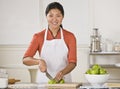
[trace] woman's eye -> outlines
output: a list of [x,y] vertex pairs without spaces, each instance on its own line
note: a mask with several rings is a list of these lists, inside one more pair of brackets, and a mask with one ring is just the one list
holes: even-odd
[[53,17],[53,15],[49,15],[49,17]]
[[57,17],[61,17],[59,14]]
[[49,15],[50,18],[55,17],[56,18],[57,17],[61,17],[61,15]]

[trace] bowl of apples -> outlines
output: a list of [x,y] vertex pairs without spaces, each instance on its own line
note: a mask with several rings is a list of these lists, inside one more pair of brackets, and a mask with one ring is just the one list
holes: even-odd
[[110,75],[105,68],[103,68],[99,65],[97,64],[95,64],[85,72],[85,77],[89,83],[93,86],[100,86],[104,85],[104,82],[105,84],[108,80]]

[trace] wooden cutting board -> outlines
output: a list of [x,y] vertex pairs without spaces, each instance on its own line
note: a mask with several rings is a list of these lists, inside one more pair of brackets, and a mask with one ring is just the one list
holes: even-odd
[[107,86],[111,88],[114,88],[117,87],[115,88],[120,87],[120,83],[106,83],[106,87]]
[[83,83],[66,83],[62,84],[46,84],[46,87],[51,88],[62,88],[60,89],[66,88],[70,88],[75,89],[83,85],[81,84]]
[[82,85],[82,83],[71,83],[57,84],[43,84],[29,83],[19,83],[17,84],[10,84],[8,85],[8,89],[11,88],[29,88],[36,87],[40,87],[44,88],[42,87],[52,88],[56,88],[59,89],[57,88],[62,89],[69,89],[67,88],[72,89],[76,89]]

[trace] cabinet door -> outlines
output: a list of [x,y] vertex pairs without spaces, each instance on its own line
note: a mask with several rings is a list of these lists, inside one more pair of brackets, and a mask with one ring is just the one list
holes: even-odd
[[119,36],[120,32],[120,0],[91,0],[90,3],[91,7],[90,5],[91,9],[90,7],[91,17],[91,24],[92,22],[91,27],[95,28],[94,27],[100,28],[99,29],[101,34],[103,38],[108,38],[114,41],[120,42],[120,34]]

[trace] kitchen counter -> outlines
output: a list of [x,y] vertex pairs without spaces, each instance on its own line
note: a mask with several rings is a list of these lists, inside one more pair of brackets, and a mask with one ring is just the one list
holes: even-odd
[[79,87],[79,89],[120,89],[120,83],[105,83],[104,85],[100,86],[92,86],[88,83],[83,83],[82,86]]
[[15,83],[17,84],[8,85],[8,88],[6,89],[79,89],[79,87],[83,84],[79,83],[71,83],[57,84],[43,84],[29,83]]
[[91,85],[87,83],[82,83],[84,84],[80,83],[73,83],[59,84],[43,84],[29,83],[17,83],[19,84],[8,85],[8,88],[6,89],[120,89],[120,83],[107,83],[103,86],[91,86]]

